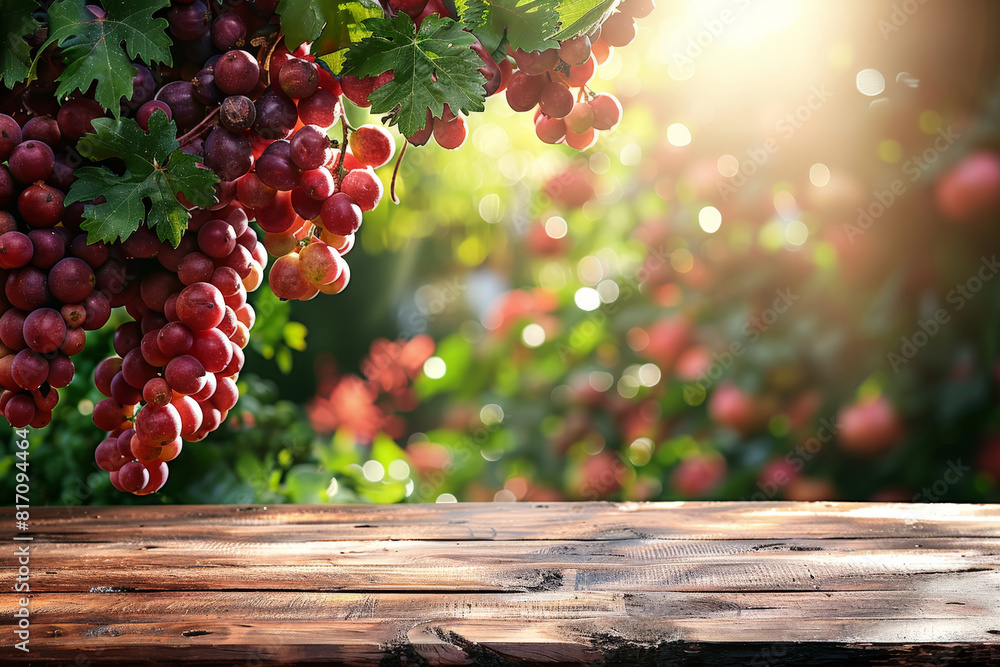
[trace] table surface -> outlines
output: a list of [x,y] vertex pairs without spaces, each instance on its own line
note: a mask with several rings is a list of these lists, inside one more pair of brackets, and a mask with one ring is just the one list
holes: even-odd
[[[30,654],[13,649],[13,623],[5,633],[0,662],[84,665],[133,663],[247,665],[276,664],[690,664],[695,665],[1000,664],[1000,505],[829,503],[480,503],[377,506],[187,506],[31,509],[30,541],[15,541],[13,508],[0,510],[8,547],[3,550],[5,581],[14,579],[16,545],[30,545]],[[6,593],[0,601],[1,617],[9,620],[20,605],[17,594]]]

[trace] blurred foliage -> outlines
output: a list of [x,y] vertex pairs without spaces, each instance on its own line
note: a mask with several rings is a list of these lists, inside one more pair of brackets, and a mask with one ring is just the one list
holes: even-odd
[[[395,187],[403,205],[384,204],[367,215],[351,259],[352,282],[345,294],[289,305],[262,291],[239,402],[222,429],[204,442],[186,445],[163,492],[149,499],[118,494],[91,461],[99,436],[79,407],[97,396],[86,380],[106,343],[90,342],[50,427],[31,434],[33,504],[357,502],[600,499],[800,499],[1000,501],[1000,283],[992,257],[1000,244],[1000,146],[1000,55],[996,41],[1000,12],[987,2],[923,5],[898,26],[891,2],[824,4],[787,2],[750,5],[706,45],[695,41],[721,9],[711,2],[659,6],[633,46],[616,50],[596,81],[622,98],[625,119],[585,154],[539,144],[529,114],[513,114],[498,99],[471,121],[471,139],[456,152],[431,146],[407,150]],[[13,451],[2,442],[0,470],[10,470]],[[367,122],[363,111],[351,110],[353,123]],[[391,164],[379,171],[388,184]]]

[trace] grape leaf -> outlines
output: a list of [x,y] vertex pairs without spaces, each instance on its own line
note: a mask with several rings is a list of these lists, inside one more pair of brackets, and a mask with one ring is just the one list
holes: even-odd
[[104,166],[84,166],[75,171],[78,178],[67,193],[66,204],[81,201],[88,202],[102,196],[107,200],[100,204],[87,204],[82,228],[88,232],[88,242],[124,240],[145,220],[150,229],[155,229],[159,238],[177,246],[186,227],[189,216],[187,208],[178,201],[177,193],[181,193],[195,206],[206,207],[215,203],[214,186],[219,179],[211,170],[198,166],[198,157],[183,153],[176,138],[176,125],[162,113],[154,113],[149,120],[150,130],[148,136],[134,120],[102,118],[92,122],[96,133],[85,135],[76,146],[82,155],[93,160],[118,158],[124,162],[125,172],[121,176]]
[[436,116],[441,117],[444,103],[455,113],[484,110],[485,91],[483,87],[485,79],[478,69],[483,63],[470,47],[474,41],[473,35],[464,30],[464,25],[451,19],[431,15],[424,19],[418,32],[408,14],[399,13],[395,18],[370,19],[365,22],[373,34],[350,47],[343,72],[354,76],[375,76],[392,69],[395,78],[373,92],[369,97],[372,114],[390,114],[390,124],[396,124],[406,137],[426,126],[427,108]]
[[39,51],[53,43],[59,43],[66,68],[58,78],[57,98],[78,90],[85,91],[97,81],[95,100],[118,117],[122,97],[130,99],[133,92],[133,81],[136,71],[131,60],[140,58],[146,63],[158,62],[171,64],[170,39],[164,30],[169,26],[166,18],[153,18],[153,13],[170,5],[169,0],[103,0],[106,17],[100,20],[86,7],[85,0],[58,0],[48,9],[50,37]]
[[551,35],[552,39],[563,41],[579,35],[589,33],[607,17],[618,3],[618,0],[561,0],[559,4],[560,28],[555,34]]
[[285,43],[290,50],[294,50],[304,43],[313,43],[312,53],[327,54],[339,50],[370,35],[370,31],[363,24],[366,19],[384,16],[383,8],[373,0],[351,0],[347,2],[336,2],[329,0],[281,0],[276,11],[281,18],[281,25],[285,35]]
[[36,0],[3,0],[0,7],[0,23],[6,31],[4,40],[5,48],[0,54],[0,83],[11,89],[14,84],[24,80],[28,76],[31,59],[29,45],[22,37],[32,33],[38,25],[31,14],[40,9]]
[[[493,35],[492,43],[498,42],[506,28],[508,40],[513,48],[519,48],[527,51],[542,50],[559,46],[550,36],[557,31],[560,15],[555,4],[548,0],[467,0],[461,18],[470,25],[481,29],[483,36]],[[480,30],[473,30],[479,35]]]

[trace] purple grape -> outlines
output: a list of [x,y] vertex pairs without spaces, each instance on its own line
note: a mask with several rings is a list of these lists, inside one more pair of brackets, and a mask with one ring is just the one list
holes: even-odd
[[242,176],[248,172],[253,164],[252,150],[249,141],[244,137],[221,127],[215,127],[205,141],[205,165],[213,170],[223,181],[232,181]]

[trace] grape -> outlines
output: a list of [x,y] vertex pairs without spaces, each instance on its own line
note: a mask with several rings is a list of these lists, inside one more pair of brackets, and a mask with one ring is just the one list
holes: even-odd
[[30,140],[19,144],[15,147],[9,157],[8,164],[11,176],[16,180],[25,184],[46,180],[52,174],[55,158],[51,147],[42,142]]
[[561,60],[567,64],[572,65],[580,65],[586,62],[590,57],[592,52],[590,37],[583,35],[562,42],[558,50],[558,55]]
[[318,126],[306,125],[295,133],[289,143],[289,156],[296,166],[303,170],[310,170],[319,168],[328,162],[332,155],[332,145],[325,131]]
[[542,115],[535,124],[536,134],[541,141],[548,144],[557,144],[563,141],[566,135],[566,123],[561,119],[553,118]]
[[172,357],[163,353],[158,344],[158,336],[160,329],[151,329],[149,332],[145,333],[140,343],[140,350],[145,361],[155,368],[162,368],[169,362]]
[[6,162],[14,148],[22,142],[22,131],[20,125],[11,116],[0,113],[0,162]]
[[251,208],[256,209],[270,204],[274,200],[276,189],[262,183],[255,173],[250,172],[237,181],[237,195],[241,203]]
[[50,308],[40,308],[29,313],[25,318],[24,329],[25,342],[30,349],[42,354],[46,354],[56,351],[62,344],[65,338],[67,326],[60,312]]
[[124,406],[118,403],[113,398],[105,398],[98,402],[94,407],[92,417],[95,424],[99,429],[109,431],[113,430],[119,427],[130,417],[134,410],[131,406]]
[[310,244],[299,253],[299,269],[304,279],[316,285],[329,284],[338,278],[342,270],[343,261],[335,250],[320,240]]
[[204,143],[205,157],[204,164],[217,173],[222,180],[231,181],[241,177],[249,171],[253,163],[253,159],[249,141],[244,137],[221,127],[216,127],[208,136]]
[[115,375],[121,370],[122,360],[120,357],[109,357],[99,362],[95,368],[94,375],[94,383],[96,388],[104,395],[110,397],[111,391],[110,386]]
[[186,439],[201,427],[202,417],[201,409],[196,401],[188,396],[184,395],[179,395],[172,399],[170,403],[177,409],[181,422],[181,437]]
[[238,389],[235,382],[230,378],[224,377],[218,381],[216,390],[210,400],[213,406],[217,409],[224,412],[232,409],[236,404],[239,396]]
[[219,50],[225,50],[242,45],[247,35],[247,26],[236,12],[228,12],[217,17],[211,27],[212,42]]
[[57,121],[53,118],[45,116],[40,116],[29,119],[22,129],[22,136],[24,141],[31,140],[40,141],[47,144],[53,149],[57,148],[61,139],[61,132]]
[[131,98],[122,102],[124,107],[133,110],[137,109],[146,103],[152,100],[156,89],[156,83],[149,69],[140,63],[132,63],[136,70],[136,74],[133,78],[133,89]]
[[14,382],[21,388],[31,390],[39,387],[48,379],[49,365],[45,358],[38,353],[28,349],[23,349],[16,354],[11,365],[11,376]]
[[347,194],[342,192],[333,195],[325,201],[321,211],[320,219],[324,227],[331,233],[343,236],[356,232],[360,227],[362,220],[362,210],[354,199]]
[[594,110],[588,103],[579,103],[574,105],[571,111],[566,115],[565,120],[568,130],[577,133],[583,133],[593,127],[594,115]]
[[134,459],[142,463],[150,463],[156,461],[160,458],[163,446],[146,441],[137,433],[132,436],[129,449]]
[[187,353],[193,343],[193,335],[191,331],[187,326],[180,322],[169,322],[160,329],[157,334],[157,344],[164,355],[173,358]]
[[111,438],[109,437],[101,441],[95,451],[95,460],[99,468],[108,472],[114,472],[119,470],[125,464],[131,460],[120,453],[117,444],[117,438]]
[[96,284],[96,278],[91,266],[81,259],[73,257],[69,257],[60,260],[50,270],[48,276],[48,287],[54,297],[65,303],[77,303],[82,302],[89,297]]
[[104,326],[110,318],[111,310],[111,306],[107,297],[101,292],[95,290],[86,298],[82,304],[86,312],[86,318],[81,328],[85,330],[95,330]]
[[22,428],[29,425],[35,417],[36,411],[34,403],[31,398],[23,394],[19,394],[10,398],[4,408],[4,415],[13,428]]
[[14,307],[26,311],[31,311],[46,304],[49,298],[46,274],[33,267],[28,266],[11,272],[6,280],[5,293],[8,300]]
[[596,58],[592,55],[586,62],[580,65],[574,65],[570,67],[569,73],[566,79],[566,83],[571,87],[581,87],[586,85],[588,81],[592,78],[596,70],[597,64]]
[[140,295],[144,304],[154,311],[162,311],[167,298],[183,288],[183,284],[174,272],[157,270],[149,273],[142,278],[140,285]]
[[267,185],[282,191],[290,191],[298,185],[301,177],[301,171],[292,160],[290,142],[283,140],[279,140],[268,146],[256,163],[255,172],[262,182]]
[[552,118],[564,118],[571,112],[574,106],[574,96],[567,86],[558,82],[554,82],[549,84],[542,90],[539,101],[539,107],[544,114]]
[[215,78],[215,85],[224,93],[228,95],[245,95],[251,93],[258,84],[260,76],[260,68],[255,58],[246,51],[235,49],[226,53],[214,64]]
[[317,200],[324,201],[334,193],[335,187],[335,183],[332,175],[330,171],[324,167],[311,170],[304,171],[300,180],[299,188],[307,195]]
[[159,100],[154,100],[146,103],[141,106],[136,113],[136,120],[140,126],[145,131],[149,132],[149,122],[150,118],[154,112],[159,111],[165,114],[168,120],[172,120],[173,116],[171,108],[165,103]]
[[133,437],[133,452],[136,437],[147,443],[162,446],[172,441],[180,435],[182,423],[177,409],[169,404],[163,406],[146,405],[138,412],[135,422],[136,436]]
[[24,266],[31,260],[33,253],[33,245],[29,236],[17,231],[8,231],[0,236],[0,268],[7,269],[15,269]]
[[256,210],[256,219],[259,226],[266,232],[284,232],[289,230],[295,222],[297,218],[291,203],[290,192],[282,191],[277,193],[273,201],[269,204]]
[[229,255],[235,249],[236,241],[233,228],[229,223],[222,220],[215,219],[209,221],[198,231],[197,240],[199,248],[205,255],[215,258],[223,258]]
[[[118,487],[124,491],[134,493],[146,486],[150,481],[150,476],[149,472],[140,462],[134,461],[130,461],[122,466],[117,473]],[[182,7],[185,5],[178,5]]]
[[207,381],[205,369],[201,362],[193,356],[185,354],[174,358],[165,366],[164,377],[173,390],[181,394],[187,395],[194,394],[201,390]]
[[24,312],[16,308],[13,308],[0,315],[0,341],[3,345],[12,350],[20,350],[26,347],[26,343],[23,334],[23,329],[24,321],[26,316]]
[[575,149],[580,150],[585,150],[591,147],[595,144],[598,137],[598,133],[594,128],[589,128],[581,133],[578,133],[568,127],[565,139],[566,144]]
[[34,229],[27,234],[32,244],[33,252],[31,264],[40,269],[50,269],[65,256],[66,248],[65,239],[58,229]]
[[157,370],[144,359],[141,349],[137,346],[126,354],[123,359],[122,368],[122,374],[125,380],[134,388],[142,388],[146,382],[157,375]]
[[193,330],[203,330],[215,327],[222,319],[225,306],[222,295],[216,287],[207,282],[197,282],[184,288],[178,297],[176,307],[180,321]]
[[195,75],[192,81],[194,95],[197,100],[206,106],[213,107],[219,104],[227,96],[215,85],[215,74],[214,65],[208,64]]
[[369,124],[360,126],[351,134],[350,145],[354,155],[363,165],[378,168],[387,164],[391,161],[395,151],[395,145],[391,135],[386,128],[378,125]]
[[13,200],[15,191],[14,187],[14,183],[10,173],[6,166],[0,165],[0,206],[5,207]]
[[[75,168],[68,157],[60,154],[56,156],[53,167],[53,171],[48,180],[48,184],[64,192],[68,191],[77,178]],[[68,220],[68,216],[64,216],[63,221],[68,230],[73,224]],[[82,206],[82,202],[76,202],[77,205]]]
[[655,7],[655,0],[627,0],[618,7],[622,12],[635,19],[641,19],[646,17],[652,12]]
[[350,280],[350,266],[345,262],[342,267],[342,271],[339,277],[333,282],[326,285],[319,286],[319,292],[325,294],[337,294],[343,291],[347,286]]
[[93,124],[94,120],[105,116],[105,110],[94,100],[80,97],[69,100],[59,109],[56,118],[62,135],[67,141],[76,142],[86,134],[94,131]]
[[434,123],[433,135],[436,141],[442,148],[449,149],[456,149],[461,147],[467,138],[468,134],[468,127],[464,118],[459,116],[447,121],[443,121],[437,118]]
[[189,354],[201,362],[207,372],[211,374],[221,371],[230,363],[232,355],[232,348],[228,339],[223,333],[216,328],[194,331],[194,341]]
[[513,74],[506,89],[506,99],[511,109],[518,112],[525,112],[530,110],[538,104],[542,90],[549,82],[546,76],[530,76],[519,70]]
[[338,121],[341,111],[339,98],[326,90],[321,89],[298,102],[298,115],[302,123],[328,129]]
[[267,140],[284,139],[291,134],[298,120],[298,114],[294,102],[282,93],[270,89],[262,95],[256,102],[257,119],[254,125],[255,132],[261,137]]
[[86,331],[82,328],[68,328],[65,340],[60,347],[60,351],[67,356],[72,356],[80,352],[85,348],[86,342]]
[[124,374],[120,372],[111,380],[111,397],[117,402],[124,405],[133,405],[138,403],[142,399],[141,391],[130,384],[125,378]]
[[278,85],[285,94],[294,99],[306,98],[312,95],[317,91],[319,84],[319,77],[316,65],[305,60],[295,58],[283,64],[278,75]]
[[171,34],[179,40],[188,41],[196,40],[209,30],[210,13],[205,3],[200,0],[196,0],[188,4],[174,4],[167,13],[167,19]]
[[557,49],[548,49],[541,51],[536,51],[526,52],[519,49],[510,49],[508,46],[508,52],[514,59],[520,71],[529,76],[543,75],[548,71],[554,69],[558,63],[559,59],[559,55]]
[[224,127],[233,132],[243,132],[250,129],[256,121],[256,107],[251,99],[242,95],[234,95],[225,98],[220,106],[219,115],[220,122]]
[[173,119],[181,130],[189,130],[204,118],[205,112],[205,107],[195,96],[194,85],[186,81],[174,81],[163,86],[158,92],[155,99],[164,102],[171,110]]
[[636,38],[636,26],[631,16],[621,12],[617,12],[608,18],[601,26],[601,39],[609,45],[613,47],[624,47],[630,44]]
[[353,170],[344,177],[341,187],[342,192],[350,196],[355,201],[362,211],[368,211],[374,209],[380,201],[383,194],[383,185],[371,168]]
[[118,327],[113,336],[113,348],[118,355],[123,357],[129,352],[137,348],[142,338],[141,325],[137,322],[125,322]]
[[268,277],[269,286],[274,294],[280,299],[298,299],[306,292],[308,285],[299,268],[299,255],[292,254],[278,258],[272,267]]
[[589,103],[594,113],[593,127],[597,130],[611,130],[615,128],[621,120],[622,114],[622,108],[620,103],[613,95],[602,93],[594,97]]
[[214,264],[210,258],[199,252],[192,252],[183,259],[178,270],[178,277],[184,285],[189,285],[200,282],[205,282],[209,281],[214,270]]

